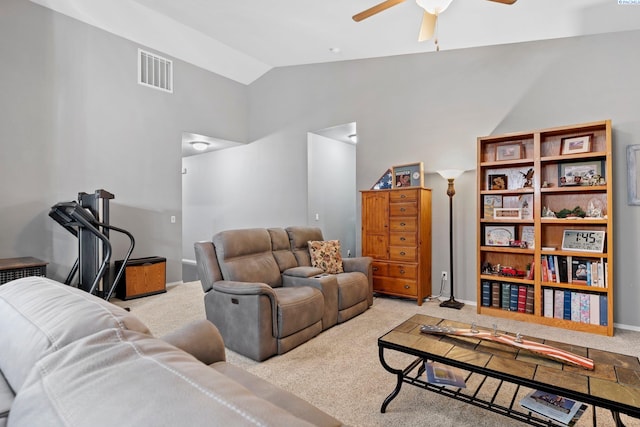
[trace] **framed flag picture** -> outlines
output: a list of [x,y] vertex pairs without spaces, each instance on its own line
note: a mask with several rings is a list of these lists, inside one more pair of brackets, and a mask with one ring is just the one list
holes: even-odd
[[392,167],[393,184],[393,188],[422,187],[424,186],[424,176],[423,163],[421,162],[416,163],[396,166]]

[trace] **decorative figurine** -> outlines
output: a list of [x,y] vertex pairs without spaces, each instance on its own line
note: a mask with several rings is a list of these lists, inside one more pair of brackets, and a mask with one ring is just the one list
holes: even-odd
[[523,188],[529,188],[533,186],[532,180],[534,175],[534,171],[531,167],[526,173],[520,172],[524,179],[524,183]]

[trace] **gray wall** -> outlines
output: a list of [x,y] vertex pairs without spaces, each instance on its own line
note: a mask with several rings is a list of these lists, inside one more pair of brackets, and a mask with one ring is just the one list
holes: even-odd
[[[0,142],[2,149],[0,160],[0,257],[34,256],[49,261],[49,277],[64,279],[77,255],[77,244],[74,237],[47,216],[49,208],[59,201],[75,200],[79,191],[90,192],[103,187],[117,196],[111,203],[111,223],[131,231],[136,239],[135,258],[154,255],[167,257],[167,278],[169,282],[181,280],[181,135],[185,129],[230,140],[245,140],[247,132],[247,87],[179,61],[174,61],[174,94],[169,94],[138,85],[136,79],[138,45],[24,0],[3,0],[0,9],[0,94]],[[125,241],[113,236],[117,250],[114,259],[123,256]],[[171,214],[179,219],[174,225],[170,223]]]
[[455,258],[456,298],[472,302],[476,300],[475,211],[476,207],[475,182],[476,138],[480,136],[588,122],[611,118],[614,126],[614,161],[618,162],[614,176],[616,233],[615,237],[616,266],[615,321],[619,324],[640,327],[640,314],[637,310],[640,291],[635,285],[640,269],[637,263],[640,209],[626,205],[625,145],[640,143],[639,88],[640,60],[636,54],[640,32],[622,33],[425,54],[274,69],[250,86],[250,140],[299,138],[308,129],[316,129],[351,121],[357,122],[359,138],[357,149],[357,186],[359,190],[369,188],[387,168],[393,165],[423,161],[427,170],[426,185],[433,188],[433,252],[434,292],[439,289],[439,271],[448,270],[447,240],[448,236],[446,182],[432,172],[442,168],[458,168],[471,170],[456,181],[455,212]]
[[[218,166],[231,174],[202,184],[221,191],[202,201],[202,210],[215,209],[219,214],[202,236],[209,238],[212,230],[248,221],[257,226],[299,223],[307,218],[307,179],[290,179],[307,175],[307,131],[357,121],[359,137],[357,148],[357,190],[369,188],[389,166],[423,160],[427,169],[426,186],[433,188],[433,272],[448,269],[447,251],[439,243],[448,241],[446,183],[432,172],[441,168],[474,168],[477,136],[571,124],[611,118],[614,130],[615,189],[616,323],[640,328],[638,266],[640,208],[626,206],[625,146],[640,143],[640,86],[637,47],[640,42],[640,31],[398,57],[276,68],[247,88],[176,60],[176,92],[171,96],[138,86],[134,81],[136,45],[22,0],[4,0],[0,13],[0,49],[4,66],[0,68],[0,123],[1,257],[33,255],[51,261],[56,275],[66,271],[75,257],[75,242],[46,216],[49,207],[58,201],[74,199],[77,192],[104,188],[116,194],[112,222],[131,230],[140,242],[136,256],[159,255],[169,258],[169,280],[180,279],[181,200],[180,135],[185,131],[241,142],[253,141],[251,151],[242,146],[224,151]],[[455,213],[456,297],[475,302],[475,171],[471,170],[456,181]],[[178,225],[169,224],[169,215],[178,215]]]

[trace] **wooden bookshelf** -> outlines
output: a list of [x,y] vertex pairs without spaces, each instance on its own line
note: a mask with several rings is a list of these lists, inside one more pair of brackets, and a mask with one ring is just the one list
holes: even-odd
[[[613,193],[611,121],[604,121],[478,138],[477,192],[478,198],[477,257],[478,273],[477,277],[478,313],[605,335],[613,335],[614,246],[613,241]],[[529,311],[505,306],[502,297],[500,308],[492,304],[492,283],[519,287],[530,289]],[[578,240],[579,249],[562,249],[565,234]],[[604,249],[600,252],[590,241],[595,241],[604,231]],[[521,243],[525,233],[531,236],[526,246]],[[495,207],[509,209],[496,212]],[[562,316],[558,309],[562,300]],[[568,217],[560,218],[569,211]],[[588,276],[582,275],[586,268]]]

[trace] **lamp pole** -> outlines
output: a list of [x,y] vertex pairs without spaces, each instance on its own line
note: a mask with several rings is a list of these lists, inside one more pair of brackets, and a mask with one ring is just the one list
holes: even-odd
[[440,307],[460,309],[464,306],[464,303],[456,301],[454,295],[454,283],[453,260],[453,196],[455,195],[454,178],[447,177],[448,183],[447,194],[449,198],[449,244],[450,266],[449,270],[450,288],[450,297],[448,300],[441,302]]

